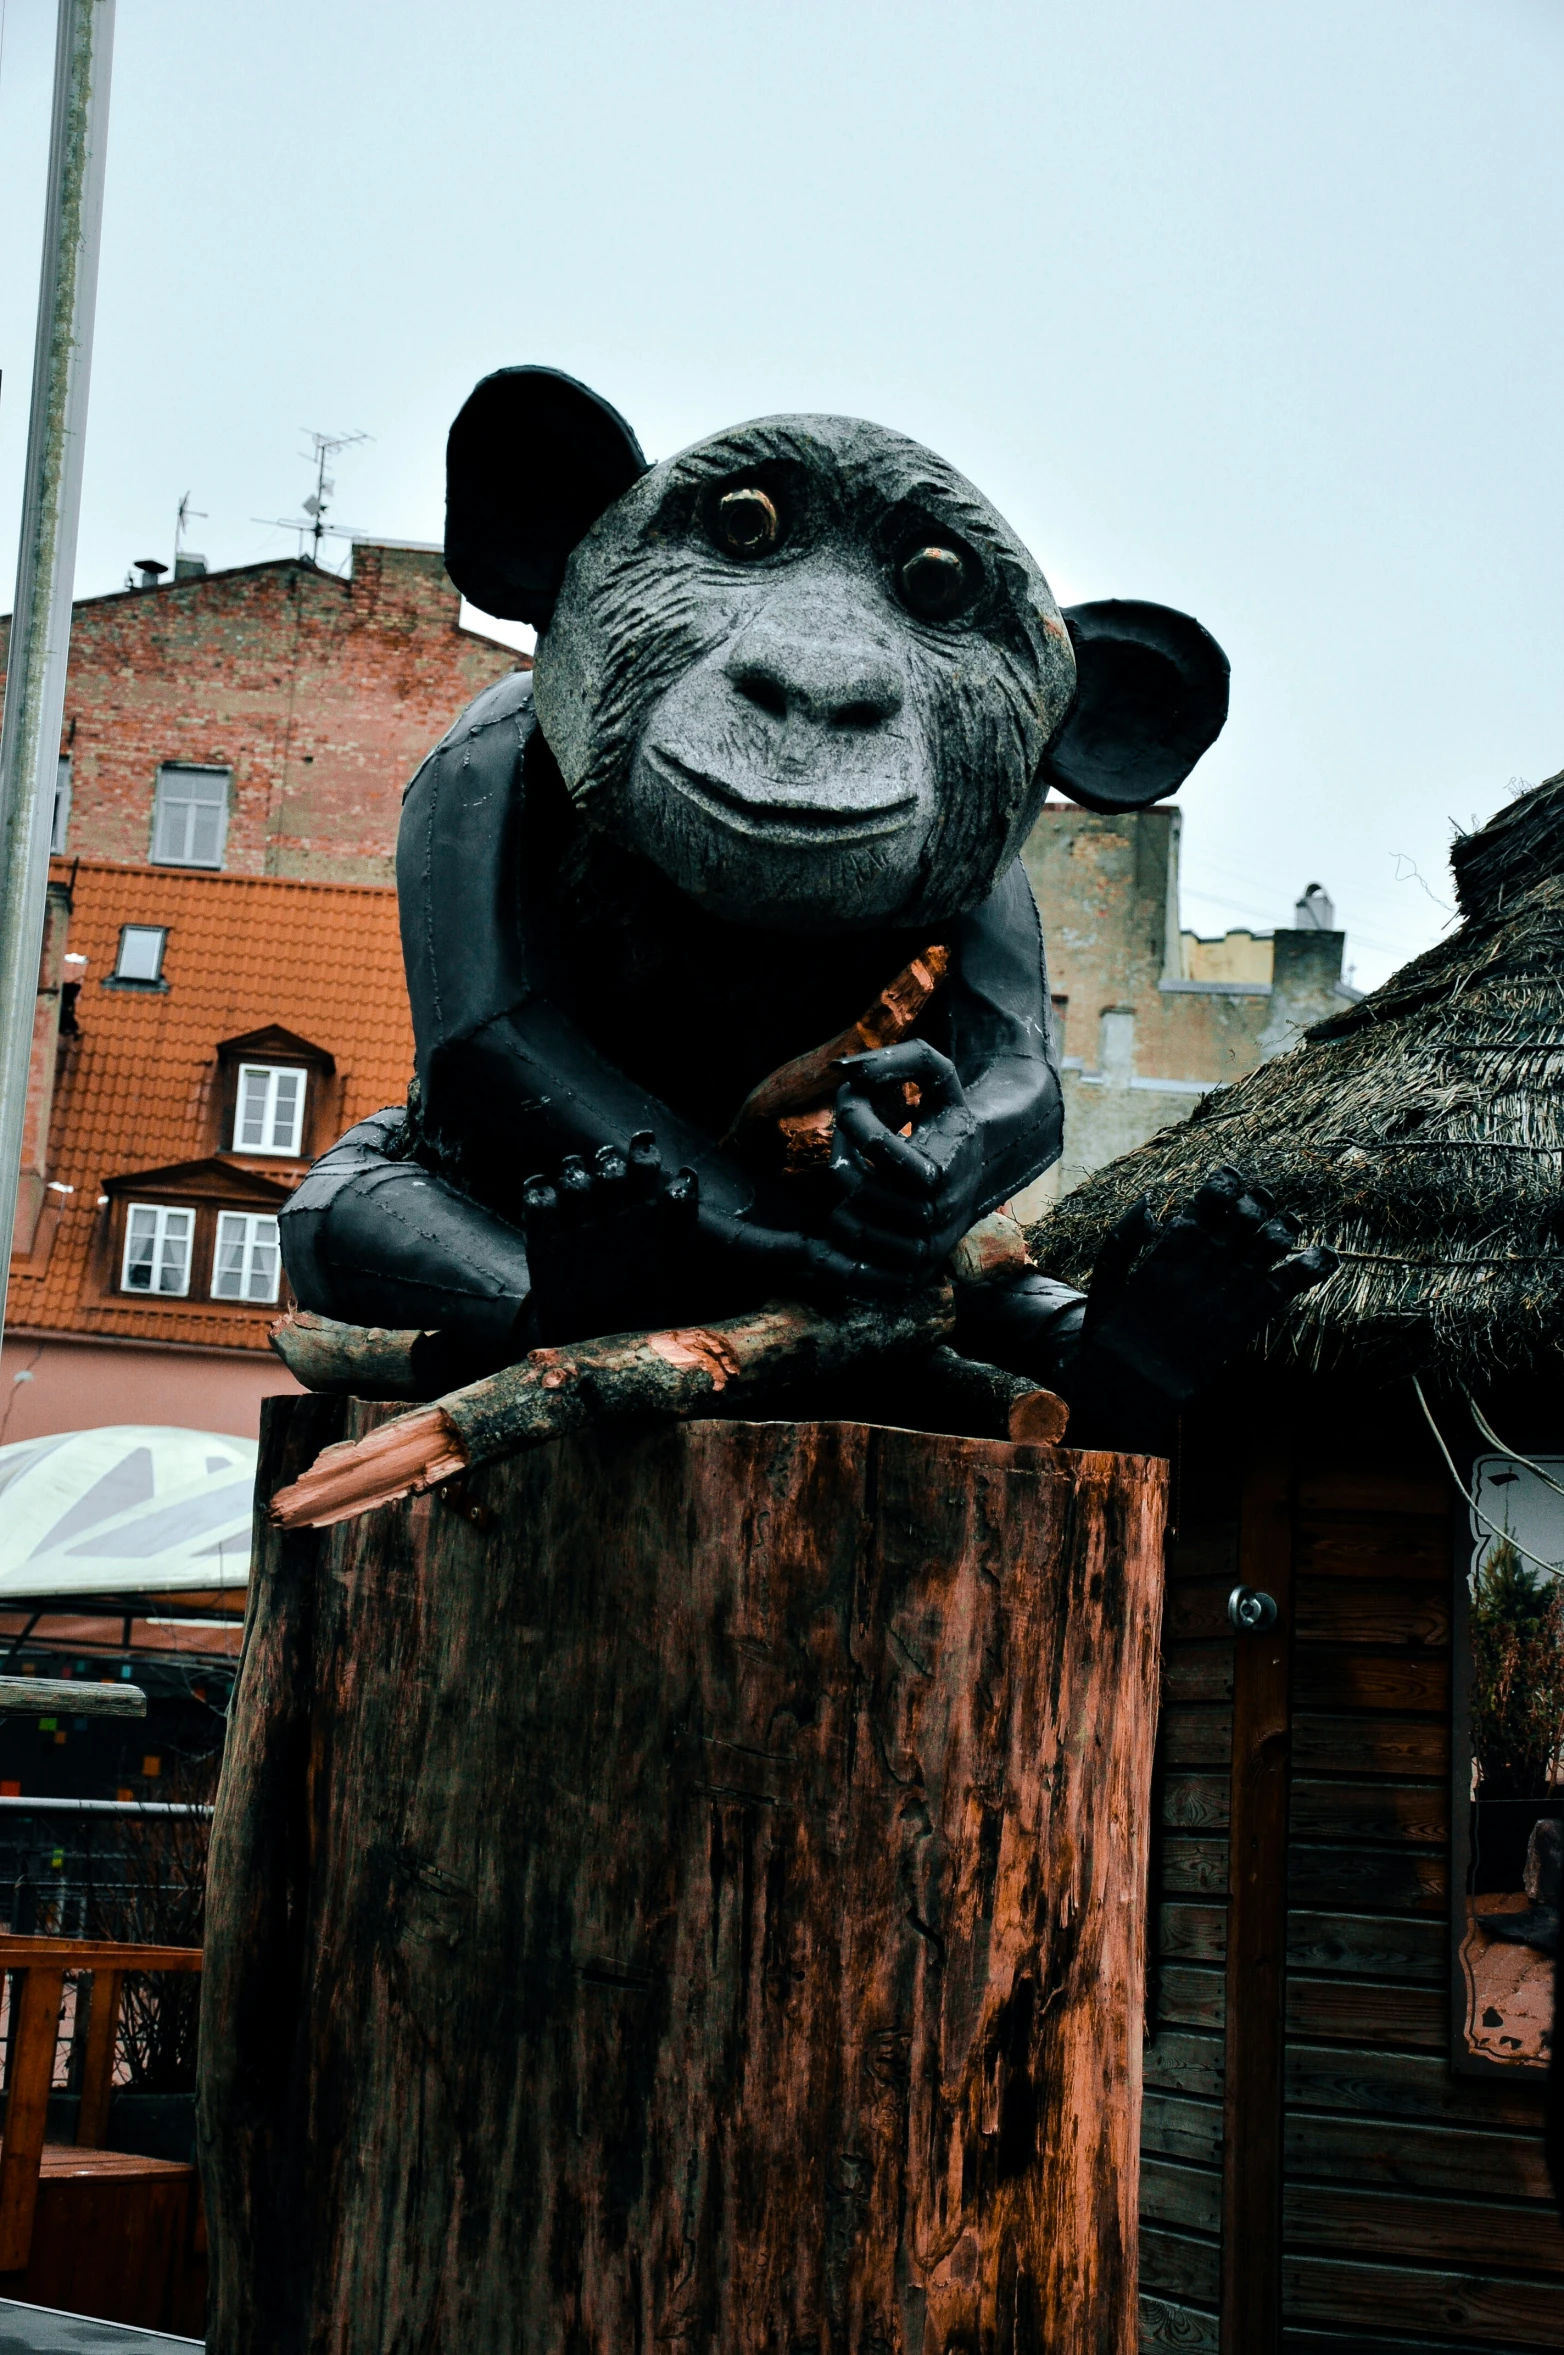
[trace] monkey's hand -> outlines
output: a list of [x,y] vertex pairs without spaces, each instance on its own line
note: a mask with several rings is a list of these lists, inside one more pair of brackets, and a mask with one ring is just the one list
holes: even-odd
[[755,1289],[829,1304],[852,1299],[898,1299],[909,1291],[907,1282],[861,1259],[855,1259],[823,1239],[702,1206],[699,1225],[709,1264],[716,1274],[720,1292],[724,1279],[737,1276],[744,1292],[754,1296]]
[[[827,1233],[841,1249],[911,1286],[930,1280],[973,1222],[983,1174],[983,1148],[978,1121],[967,1104],[954,1063],[923,1040],[842,1059],[845,1080],[836,1099],[832,1170],[849,1197],[832,1216]],[[910,1137],[898,1133],[907,1123],[909,1085],[917,1091],[918,1112]]]
[[699,1182],[690,1170],[667,1176],[652,1132],[636,1133],[625,1152],[610,1144],[597,1150],[589,1167],[578,1154],[565,1157],[553,1179],[540,1174],[526,1180],[522,1208],[537,1328],[545,1344],[581,1340],[620,1331],[651,1329],[677,1321],[697,1233]]
[[1225,1165],[1210,1171],[1187,1209],[1160,1225],[1144,1197],[1115,1226],[1097,1257],[1080,1334],[1078,1373],[1090,1388],[1128,1375],[1175,1404],[1194,1396],[1294,1298],[1335,1271],[1338,1255],[1323,1245],[1298,1252],[1299,1225],[1266,1190]]

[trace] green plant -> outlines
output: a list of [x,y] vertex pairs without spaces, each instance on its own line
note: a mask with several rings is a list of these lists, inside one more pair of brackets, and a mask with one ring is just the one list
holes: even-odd
[[1553,1778],[1564,1765],[1564,1580],[1532,1569],[1506,1537],[1491,1545],[1474,1579],[1470,1624],[1473,1675],[1471,1706],[1472,1741],[1484,1798],[1541,1798],[1549,1795]]

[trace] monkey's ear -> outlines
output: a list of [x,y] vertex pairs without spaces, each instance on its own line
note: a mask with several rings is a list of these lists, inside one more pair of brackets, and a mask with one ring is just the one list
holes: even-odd
[[1229,664],[1215,640],[1194,619],[1159,605],[1109,599],[1064,611],[1077,660],[1077,694],[1069,715],[1049,745],[1043,766],[1050,782],[1072,800],[1094,811],[1111,813],[1146,807],[1176,790],[1220,733],[1228,711]]
[[633,431],[616,410],[582,384],[556,370],[513,366],[490,375],[477,385],[451,427],[447,449],[446,569],[460,591],[485,613],[547,627],[571,550],[600,515],[645,471],[647,464]]

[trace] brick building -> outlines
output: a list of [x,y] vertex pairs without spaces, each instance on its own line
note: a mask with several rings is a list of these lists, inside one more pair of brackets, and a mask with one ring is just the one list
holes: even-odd
[[0,1443],[119,1422],[164,1423],[254,1435],[262,1395],[294,1386],[265,1343],[282,1294],[276,1212],[312,1156],[354,1118],[402,1097],[412,1057],[391,872],[401,791],[418,762],[466,702],[517,663],[511,650],[466,627],[437,549],[359,541],[350,580],[292,558],[83,601],[75,608],[49,897],[0,1388]]
[[[154,863],[234,874],[390,885],[400,793],[421,758],[467,701],[516,664],[515,654],[460,623],[460,602],[436,549],[410,543],[359,540],[347,580],[301,559],[282,559],[80,601],[74,608],[55,850],[127,865]],[[10,629],[0,622],[0,667]]]

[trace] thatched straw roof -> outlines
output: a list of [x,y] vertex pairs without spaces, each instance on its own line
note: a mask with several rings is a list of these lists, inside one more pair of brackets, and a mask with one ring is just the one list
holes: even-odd
[[1091,1177],[1033,1231],[1034,1256],[1052,1273],[1083,1282],[1106,1228],[1143,1193],[1160,1213],[1177,1206],[1215,1163],[1233,1163],[1266,1186],[1302,1221],[1307,1239],[1333,1244],[1343,1264],[1266,1337],[1268,1355],[1314,1366],[1437,1371],[1467,1379],[1520,1369],[1564,1350],[1564,771],[1455,844],[1451,859],[1462,920],[1458,929],[1359,1003],[1314,1028],[1302,1045],[1199,1104],[1193,1116]]

